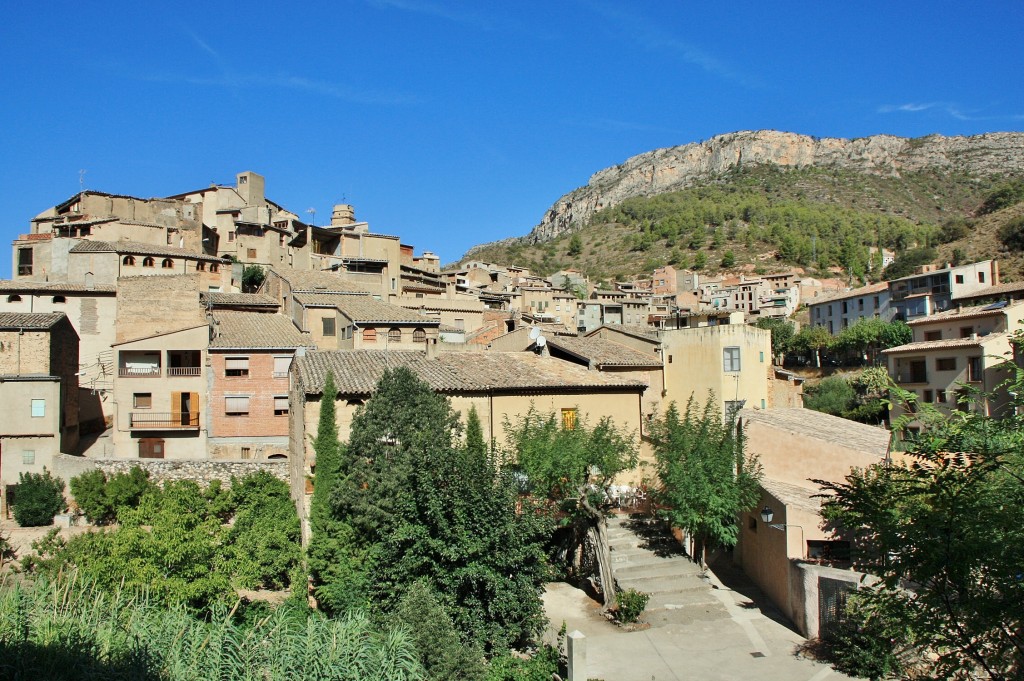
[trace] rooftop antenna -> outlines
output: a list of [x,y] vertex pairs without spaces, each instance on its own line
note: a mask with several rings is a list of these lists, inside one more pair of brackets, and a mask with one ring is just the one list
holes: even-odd
[[315,219],[316,209],[312,207],[306,210],[306,212],[310,214],[311,214],[311,222],[312,226],[316,226],[315,223]]
[[84,193],[84,176],[88,171],[85,169],[80,169],[78,172],[79,176],[80,194]]

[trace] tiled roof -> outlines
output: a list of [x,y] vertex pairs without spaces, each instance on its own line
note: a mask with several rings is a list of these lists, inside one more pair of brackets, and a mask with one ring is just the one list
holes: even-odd
[[819,512],[824,499],[816,497],[822,493],[816,488],[802,486],[779,481],[765,477],[759,482],[762,488],[785,505],[787,509],[799,509],[815,513]]
[[651,326],[633,325],[625,325],[605,324],[585,335],[590,336],[595,335],[601,329],[606,329],[618,331],[652,341],[660,341],[660,337],[659,330]]
[[0,292],[19,291],[59,292],[114,293],[116,289],[115,285],[100,285],[88,286],[81,284],[58,282],[37,282],[17,280],[0,280]]
[[1009,334],[1003,333],[996,333],[974,338],[961,338],[913,342],[881,351],[886,354],[892,354],[971,347],[980,347],[996,339],[1007,338]]
[[366,395],[371,393],[386,369],[406,366],[436,391],[444,393],[535,392],[578,392],[584,390],[626,390],[640,392],[646,387],[642,382],[620,378],[615,375],[589,371],[569,362],[522,352],[441,352],[429,359],[424,351],[408,351],[355,350],[351,351],[312,352],[296,360],[297,374],[301,386],[307,394],[320,394],[328,372],[333,373],[340,395]]
[[993,309],[987,309],[991,306],[984,305],[955,308],[910,321],[908,325],[912,326],[937,322],[951,321],[993,316],[1001,316],[1012,310],[1019,312],[1024,311],[1024,303],[1018,303],[1011,306],[1006,305]]
[[346,293],[312,293],[305,292],[301,293],[293,293],[292,298],[297,302],[303,305],[311,307],[328,307],[333,308],[352,298],[371,298],[369,294],[360,292]]
[[288,282],[293,292],[333,293],[371,293],[370,289],[360,285],[345,280],[336,273],[321,271],[310,271],[272,268],[274,272],[282,279]]
[[873,295],[888,290],[888,282],[881,282],[846,291],[812,298],[807,300],[808,305],[815,305],[832,302],[845,299],[854,298],[866,295]]
[[889,449],[890,432],[883,428],[867,425],[805,408],[781,408],[764,410],[744,409],[739,412],[739,417],[743,423],[754,422],[763,423],[774,428],[832,444],[837,444],[861,452],[875,455],[881,460]]
[[487,308],[478,300],[458,300],[435,298],[420,298],[416,299],[398,299],[393,303],[407,309],[421,309],[451,311],[480,312]]
[[598,367],[626,366],[647,367],[653,366],[660,367],[662,362],[657,356],[639,351],[611,340],[596,337],[590,338],[582,338],[574,336],[556,336],[548,339],[548,345],[563,350],[593,363]]
[[124,240],[111,242],[92,240],[84,240],[69,250],[74,253],[103,252],[114,252],[120,254],[161,256],[162,257],[174,257],[211,262],[223,262],[222,258],[207,255],[180,248],[142,243]]
[[214,322],[215,336],[209,343],[210,349],[249,348],[279,348],[314,347],[315,345],[309,334],[300,332],[289,318],[277,313],[266,313],[219,310],[213,310],[212,315]]
[[50,328],[66,316],[64,313],[0,313],[0,328],[7,329],[27,329],[44,330]]
[[1024,282],[1004,282],[1006,283],[996,284],[989,287],[969,291],[958,296],[953,296],[953,300],[960,299],[972,299],[993,297],[997,297],[1003,294],[1024,292]]
[[216,306],[272,307],[277,309],[280,305],[277,301],[263,294],[241,293],[210,292],[200,292],[200,299],[205,303]]
[[384,323],[396,322],[407,323],[416,323],[428,326],[437,326],[441,323],[438,318],[426,316],[398,306],[383,302],[368,296],[338,296],[339,300],[336,306],[341,312],[357,324]]

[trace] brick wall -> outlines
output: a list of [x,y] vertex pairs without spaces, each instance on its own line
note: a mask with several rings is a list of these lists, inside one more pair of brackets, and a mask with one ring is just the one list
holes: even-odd
[[[210,433],[211,437],[267,437],[288,435],[288,414],[275,416],[275,396],[288,396],[289,382],[287,377],[273,378],[274,356],[291,355],[292,351],[261,352],[255,351],[239,351],[235,352],[210,352],[212,383],[211,397],[209,407],[211,416]],[[249,412],[247,416],[229,416],[225,414],[226,395],[249,395]],[[241,377],[225,376],[225,357],[249,357],[249,376]]]

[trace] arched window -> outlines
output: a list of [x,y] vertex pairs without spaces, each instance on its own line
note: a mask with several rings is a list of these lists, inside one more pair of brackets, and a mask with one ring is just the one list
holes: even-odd
[[371,327],[369,328],[364,328],[362,331],[362,339],[364,343],[376,343],[376,329]]
[[166,268],[169,269],[173,268],[174,264],[172,259],[168,258],[164,258],[162,262],[162,268]]
[[402,342],[402,333],[401,329],[395,328],[391,328],[388,333],[388,342]]
[[205,271],[205,263],[203,262],[197,262],[195,268],[198,271]]
[[215,273],[219,271],[219,265],[216,263],[212,263],[209,270],[210,272]]
[[135,259],[132,255],[128,255],[123,258],[122,264],[126,266],[135,266]]
[[9,303],[16,302],[21,302],[22,300],[21,296],[16,294],[14,295],[9,295],[7,299],[8,304]]
[[66,297],[64,296],[53,296],[52,301],[52,303],[57,304],[61,304],[66,303]]
[[145,267],[154,267],[155,263],[153,258],[151,257],[146,257],[143,261],[142,266]]
[[413,331],[413,339],[414,343],[426,343],[426,332],[422,329],[418,328]]

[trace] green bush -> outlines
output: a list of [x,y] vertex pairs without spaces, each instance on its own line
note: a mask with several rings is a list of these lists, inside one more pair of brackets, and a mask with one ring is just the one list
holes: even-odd
[[100,470],[89,471],[71,479],[70,484],[71,491],[77,505],[86,515],[89,521],[95,524],[106,524],[114,521],[122,508],[136,508],[145,493],[154,486],[150,479],[148,473],[139,467],[134,467],[127,473],[118,473],[109,478]]
[[836,416],[841,416],[856,406],[857,396],[856,391],[847,380],[837,376],[832,376],[824,379],[814,388],[805,389],[804,404],[806,408]]
[[1015,251],[1024,250],[1024,215],[1022,215],[1011,219],[1002,225],[998,231],[998,235],[1001,242],[1008,248]]
[[14,516],[19,525],[26,527],[51,525],[54,516],[66,508],[63,495],[65,484],[62,480],[51,475],[45,468],[42,474],[20,473],[14,506]]
[[620,622],[625,623],[637,622],[645,609],[650,597],[649,594],[631,588],[625,591],[621,591],[616,594],[617,610],[617,617]]
[[836,668],[845,674],[877,680],[901,674],[905,667],[903,658],[910,647],[913,638],[910,628],[897,612],[890,612],[884,600],[869,604],[855,594],[850,596],[844,609],[843,615],[833,633],[828,639],[829,657]]

